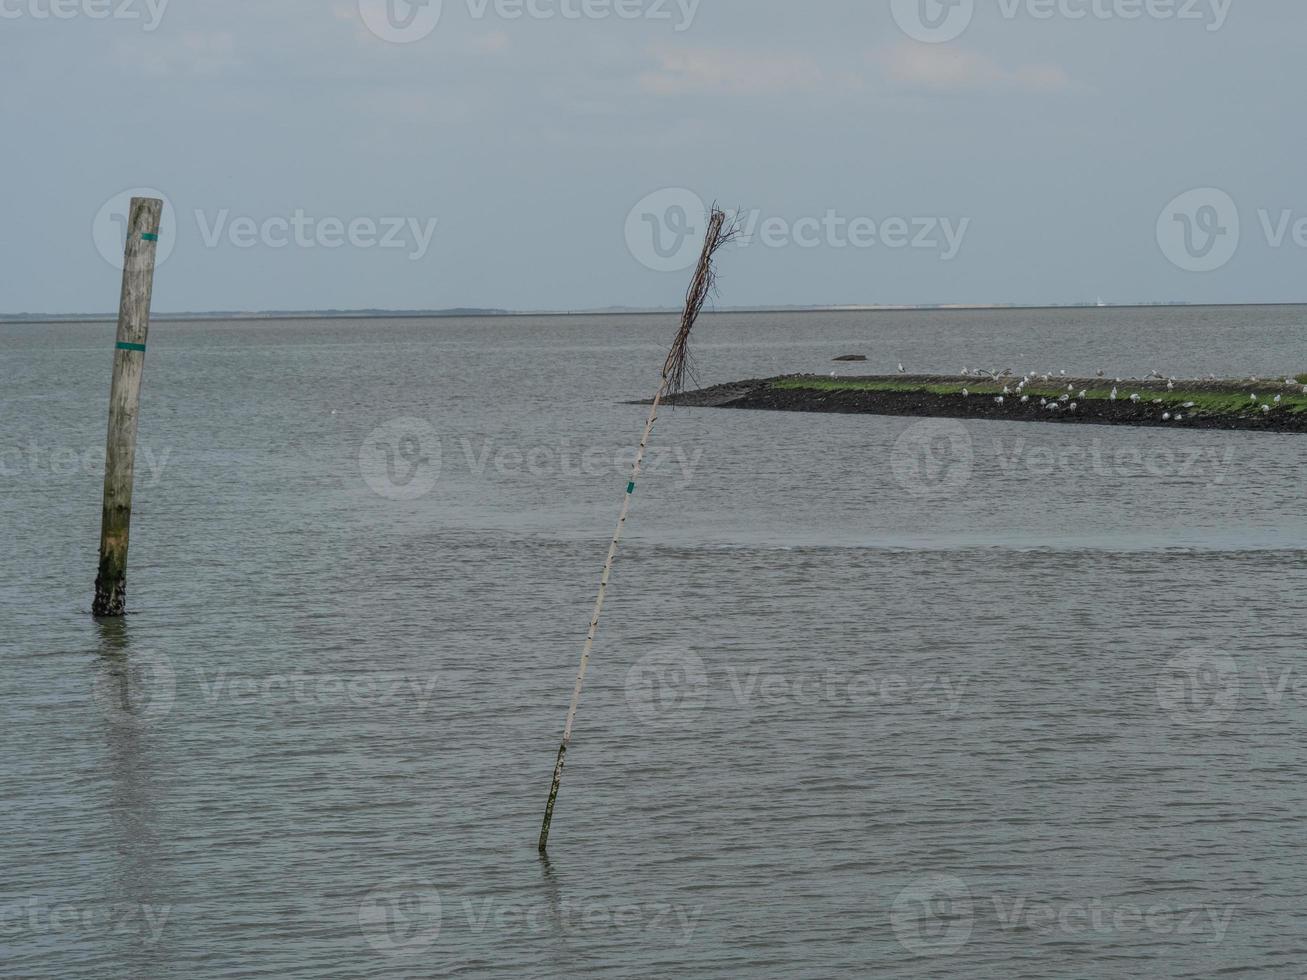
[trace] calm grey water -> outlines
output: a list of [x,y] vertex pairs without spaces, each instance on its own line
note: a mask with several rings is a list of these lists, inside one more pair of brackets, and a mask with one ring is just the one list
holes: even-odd
[[[533,847],[594,589],[645,410],[620,402],[650,395],[674,323],[668,316],[415,321],[155,323],[147,358],[127,622],[90,620],[112,325],[0,326],[0,718],[0,974],[18,977],[846,976],[1097,977],[1300,976],[1307,959],[1303,598],[1307,593],[1306,441],[1292,436],[677,410],[661,420],[614,581],[545,865]],[[963,365],[1072,372],[1280,375],[1307,370],[1307,309],[1283,308],[712,316],[700,324],[700,381],[830,369],[833,355],[867,352],[867,370],[958,371]]]

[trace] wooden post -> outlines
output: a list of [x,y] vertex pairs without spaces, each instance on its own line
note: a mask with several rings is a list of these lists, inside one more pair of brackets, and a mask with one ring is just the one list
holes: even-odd
[[153,198],[132,198],[126,238],[120,308],[114,356],[106,450],[101,543],[93,613],[96,617],[122,617],[126,611],[126,577],[140,396],[148,331],[154,272],[163,202]]

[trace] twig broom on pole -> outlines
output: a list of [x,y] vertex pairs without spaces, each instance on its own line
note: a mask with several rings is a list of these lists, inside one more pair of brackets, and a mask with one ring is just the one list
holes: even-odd
[[557,759],[539,841],[540,854],[546,853],[553,815],[589,662],[599,626],[608,586],[649,441],[664,399],[682,391],[689,366],[689,337],[715,284],[713,260],[717,252],[736,236],[738,229],[715,205],[710,215],[704,246],[692,281],[689,287],[679,330],[663,368],[661,383],[653,402],[639,446],[622,505],[616,530],[608,552],[594,609],[581,657],[580,665]]

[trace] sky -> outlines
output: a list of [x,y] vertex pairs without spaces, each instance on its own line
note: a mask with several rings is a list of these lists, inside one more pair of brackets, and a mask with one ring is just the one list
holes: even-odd
[[1294,0],[454,0],[0,0],[0,160],[8,233],[0,237],[0,313],[78,313],[116,310],[125,202],[135,190],[165,198],[155,311],[488,308],[524,310],[675,306],[683,295],[709,203],[738,210],[747,235],[721,259],[721,306],[992,303],[1307,302],[1307,194],[1304,190],[1307,4]]

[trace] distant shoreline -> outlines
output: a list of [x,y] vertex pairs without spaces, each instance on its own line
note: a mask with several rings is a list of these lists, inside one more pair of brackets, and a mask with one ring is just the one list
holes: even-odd
[[[184,322],[304,320],[533,318],[605,316],[658,316],[679,315],[679,308],[637,308],[614,307],[601,309],[521,311],[480,308],[458,308],[439,310],[386,310],[228,311],[154,313],[152,319],[159,322]],[[1192,304],[1179,302],[1165,303],[1113,304],[1103,307],[1092,304],[1021,305],[1004,304],[883,306],[876,305],[721,307],[709,311],[718,315],[749,315],[791,313],[818,313],[833,314],[856,313],[955,312],[1069,310],[1197,309],[1284,308],[1307,306],[1305,302],[1292,302]],[[0,324],[83,323],[116,322],[117,313],[57,314],[21,314],[0,314]]]

